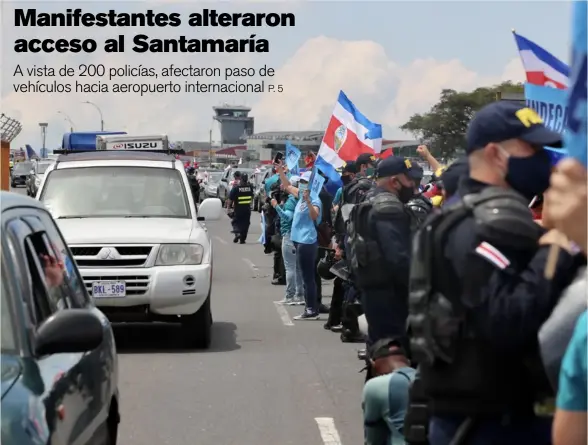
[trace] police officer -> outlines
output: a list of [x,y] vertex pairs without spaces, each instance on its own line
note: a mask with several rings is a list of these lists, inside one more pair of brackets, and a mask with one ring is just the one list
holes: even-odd
[[416,164],[412,164],[410,176],[413,180],[414,184],[414,194],[413,198],[409,200],[406,206],[411,216],[412,226],[413,233],[419,227],[421,226],[427,217],[433,210],[433,205],[430,199],[423,195],[420,190],[420,185],[424,175],[423,168]]
[[370,190],[372,190],[374,184],[373,182],[374,166],[376,159],[373,155],[365,153],[358,157],[353,166],[353,179],[346,185],[344,185],[342,193],[342,204],[356,204],[362,201]]
[[[547,388],[537,351],[537,330],[550,314],[561,292],[571,281],[577,270],[577,261],[570,253],[570,246],[557,232],[544,230],[532,220],[528,205],[532,198],[547,189],[551,170],[550,159],[543,146],[561,147],[561,136],[547,129],[534,111],[511,102],[496,102],[485,107],[475,115],[466,132],[469,176],[459,184],[460,200],[440,214],[433,216],[416,235],[411,274],[410,319],[412,352],[420,363],[420,377],[430,401],[431,415],[429,437],[430,445],[465,444],[482,445],[551,444],[551,418],[536,417],[533,405]],[[554,279],[550,282],[543,275],[550,246],[555,244],[561,248]]]
[[[229,194],[229,201],[228,206],[234,205],[234,214],[232,222],[235,236],[233,242],[236,243],[245,244],[250,224],[251,211],[251,207],[253,200],[253,186],[249,183],[247,174],[244,173],[239,175],[239,183],[236,182]],[[235,178],[237,181],[237,172],[235,172]]]
[[195,167],[189,166],[186,170],[188,180],[194,201],[197,205],[199,202],[200,188],[200,184],[197,178]]
[[403,206],[414,196],[414,182],[410,177],[412,165],[409,160],[401,157],[392,156],[380,161],[376,171],[376,188],[367,200],[353,208],[347,228],[349,256],[354,277],[362,295],[362,303],[368,325],[369,341],[372,343],[382,338],[391,337],[406,339],[406,320],[408,313],[408,289],[410,258],[411,226],[410,216]]

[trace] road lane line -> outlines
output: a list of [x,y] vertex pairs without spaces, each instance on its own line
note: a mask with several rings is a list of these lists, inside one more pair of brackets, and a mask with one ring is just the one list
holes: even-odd
[[291,319],[285,307],[278,302],[274,302],[274,304],[279,315],[282,321],[285,326],[294,326],[294,324]]
[[322,440],[325,445],[342,445],[339,435],[334,422],[334,418],[314,418],[319,428]]
[[227,242],[227,241],[222,238],[218,236],[214,236],[214,240],[215,239],[221,243],[221,244],[225,244],[226,246]]
[[258,272],[258,268],[257,267],[250,259],[246,258],[242,258],[243,261],[251,268],[254,273],[256,273]]

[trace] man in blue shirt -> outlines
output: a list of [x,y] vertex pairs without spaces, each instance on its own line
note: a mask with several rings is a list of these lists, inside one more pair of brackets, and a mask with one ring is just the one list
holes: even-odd
[[366,445],[404,445],[404,421],[409,401],[409,389],[415,378],[416,372],[412,367],[400,342],[394,339],[388,338],[379,340],[371,346],[368,352],[370,363],[374,377],[367,381],[363,389],[364,433]]
[[569,344],[562,363],[559,382],[559,390],[557,396],[557,409],[554,424],[554,445],[583,445],[587,443],[587,412],[588,408],[587,399],[587,377],[588,373],[587,354],[588,343],[587,338],[587,315],[585,311],[578,320],[574,334]]

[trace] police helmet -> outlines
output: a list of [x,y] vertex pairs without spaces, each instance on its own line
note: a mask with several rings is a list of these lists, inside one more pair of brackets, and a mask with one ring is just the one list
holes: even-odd
[[242,184],[246,184],[248,181],[248,174],[246,173],[242,173],[240,177],[240,180]]
[[331,269],[335,262],[332,255],[327,255],[321,259],[318,263],[317,268],[317,272],[320,277],[325,280],[331,280],[337,277],[329,270]]
[[187,174],[191,175],[195,174],[195,168],[191,166],[186,169]]

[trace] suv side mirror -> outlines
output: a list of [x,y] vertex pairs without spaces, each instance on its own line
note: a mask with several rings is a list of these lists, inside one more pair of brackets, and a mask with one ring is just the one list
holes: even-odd
[[77,353],[90,351],[99,347],[103,340],[104,332],[101,320],[90,309],[65,309],[57,312],[44,321],[38,329],[35,338],[35,352],[37,356],[41,356],[60,353]]

